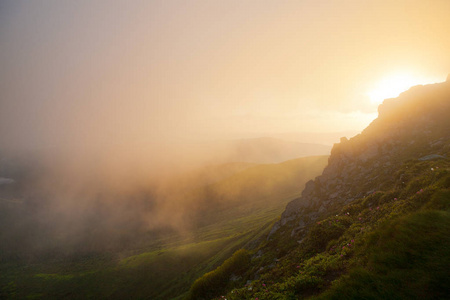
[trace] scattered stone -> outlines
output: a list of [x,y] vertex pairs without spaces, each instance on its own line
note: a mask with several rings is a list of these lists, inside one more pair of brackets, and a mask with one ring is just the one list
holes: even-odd
[[238,276],[234,274],[233,273],[230,277],[230,281],[238,281],[242,279],[242,277],[240,276]]
[[432,154],[430,155],[424,156],[418,159],[420,161],[425,161],[439,159],[446,159],[446,157],[441,155],[436,154]]

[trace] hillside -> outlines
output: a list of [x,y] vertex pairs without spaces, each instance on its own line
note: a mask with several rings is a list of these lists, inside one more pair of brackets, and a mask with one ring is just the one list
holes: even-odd
[[231,175],[219,181],[194,190],[186,196],[189,200],[191,209],[192,207],[193,218],[203,225],[250,215],[262,207],[267,208],[272,207],[277,208],[286,204],[280,202],[280,199],[287,199],[295,196],[299,194],[299,186],[303,186],[310,178],[314,178],[326,164],[327,160],[327,156],[314,156],[290,160],[277,164],[263,164],[255,165],[246,169]]
[[272,228],[269,234],[253,246],[237,252],[220,267],[198,279],[191,288],[190,299],[208,299],[224,297],[228,299],[301,299],[305,298],[334,299],[448,299],[450,287],[450,239],[448,233],[450,229],[450,133],[450,80],[443,83],[414,87],[394,99],[387,99],[379,108],[379,116],[360,134],[350,139],[342,138],[340,143],[334,145],[328,164],[321,175],[308,182],[301,196],[288,204],[280,219]]
[[[115,206],[104,206],[95,197],[88,211],[76,211],[62,220],[61,216],[53,215],[51,199],[31,198],[20,194],[20,185],[0,185],[0,195],[9,201],[0,201],[0,298],[69,299],[119,299],[132,298],[168,299],[185,294],[195,279],[218,266],[235,251],[267,233],[288,202],[299,195],[299,187],[319,174],[327,162],[327,155],[295,159],[278,164],[253,164],[237,163],[205,167],[183,181],[172,181],[167,188],[173,195],[172,201],[181,200],[167,204],[169,214],[182,216],[184,228],[150,230],[137,226],[142,220],[142,212],[147,212],[150,220],[153,216],[148,208],[156,210],[151,193],[139,190],[134,194],[116,194]],[[75,225],[78,231],[68,232],[67,227]],[[180,186],[191,185],[189,190],[180,189]],[[17,202],[11,202],[15,197],[23,197]],[[15,176],[19,183],[22,177]]]

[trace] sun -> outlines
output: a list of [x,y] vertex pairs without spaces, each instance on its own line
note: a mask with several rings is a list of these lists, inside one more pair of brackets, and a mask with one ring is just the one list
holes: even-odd
[[373,89],[367,92],[371,103],[377,105],[382,103],[384,99],[397,97],[401,93],[409,89],[410,87],[421,84],[427,84],[439,82],[438,81],[430,79],[418,77],[408,73],[395,73],[397,74],[392,74],[385,77],[376,84],[375,84]]

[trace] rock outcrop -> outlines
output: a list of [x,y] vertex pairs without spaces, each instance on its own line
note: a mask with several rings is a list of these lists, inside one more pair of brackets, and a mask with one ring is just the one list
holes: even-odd
[[450,139],[450,80],[442,83],[423,86],[416,86],[401,94],[398,98],[385,100],[379,107],[379,116],[360,134],[350,139],[342,138],[340,142],[333,146],[328,164],[321,175],[306,183],[305,187],[300,198],[295,199],[288,204],[279,221],[275,224],[270,233],[268,239],[276,232],[281,229],[291,231],[291,235],[301,239],[302,230],[321,216],[333,213],[333,207],[341,207],[355,199],[361,198],[378,190],[382,190],[389,184],[399,179],[393,177],[398,166],[408,160],[431,156],[436,159],[444,159],[449,151],[448,147]]

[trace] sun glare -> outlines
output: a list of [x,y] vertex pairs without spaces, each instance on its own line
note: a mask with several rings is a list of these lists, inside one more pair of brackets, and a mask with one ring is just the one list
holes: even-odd
[[367,93],[370,99],[370,102],[377,105],[382,103],[384,99],[397,97],[401,93],[409,89],[410,87],[421,84],[428,84],[437,82],[436,80],[432,80],[423,78],[416,77],[410,74],[394,74],[384,78],[377,83],[372,90]]

